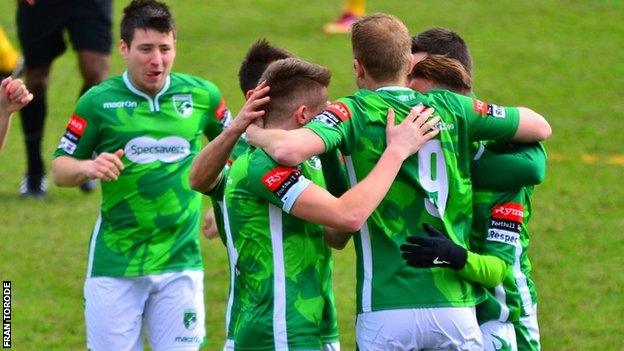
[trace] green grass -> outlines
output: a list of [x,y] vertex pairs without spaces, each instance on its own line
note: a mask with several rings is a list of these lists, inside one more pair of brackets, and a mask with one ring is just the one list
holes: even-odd
[[[388,12],[399,16],[414,33],[434,25],[453,28],[464,36],[471,48],[475,64],[476,90],[483,99],[508,105],[527,105],[546,115],[555,131],[547,146],[550,153],[559,157],[550,161],[547,181],[535,191],[531,251],[539,293],[539,317],[544,350],[622,350],[621,336],[624,312],[623,294],[624,194],[621,184],[624,165],[605,163],[610,155],[624,153],[624,103],[621,94],[624,89],[624,2],[602,1],[481,2],[437,1],[368,1],[368,12]],[[87,241],[98,210],[99,195],[82,196],[76,189],[62,189],[51,186],[46,202],[21,200],[16,194],[25,164],[19,118],[15,119],[6,148],[0,155],[0,279],[13,281],[13,344],[15,350],[84,350],[82,285],[86,268]],[[233,111],[243,103],[235,74],[241,59],[251,42],[262,36],[309,60],[328,66],[333,72],[331,94],[334,98],[354,92],[348,36],[324,36],[320,30],[324,22],[335,17],[340,9],[339,1],[290,2],[286,1],[209,1],[171,1],[179,29],[178,54],[174,69],[203,76],[220,86]],[[47,163],[64,129],[81,85],[73,53],[67,53],[55,62],[52,74],[44,147]],[[204,241],[205,272],[208,342],[204,350],[219,350],[223,340],[223,321],[228,279],[226,253],[220,243]],[[354,350],[354,254],[350,247],[336,254],[335,281],[343,349]],[[11,38],[16,38],[14,23],[15,1],[2,1],[0,21]],[[124,65],[115,50],[110,72],[119,73]],[[597,156],[594,164],[579,162],[583,152]],[[124,1],[115,1],[115,22],[119,20]]]

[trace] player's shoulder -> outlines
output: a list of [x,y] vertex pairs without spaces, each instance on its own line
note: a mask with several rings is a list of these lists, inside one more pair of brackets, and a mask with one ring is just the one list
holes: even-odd
[[120,100],[120,96],[129,94],[129,90],[127,89],[122,77],[123,76],[115,76],[109,78],[87,90],[83,95],[81,95],[78,101],[78,105],[89,105],[93,107],[98,106],[105,106],[107,102]]

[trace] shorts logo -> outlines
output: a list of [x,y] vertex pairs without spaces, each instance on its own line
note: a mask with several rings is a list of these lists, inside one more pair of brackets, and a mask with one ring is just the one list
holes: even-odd
[[288,191],[297,183],[301,175],[300,171],[294,167],[275,167],[268,172],[261,178],[262,182],[267,188],[281,199],[283,200]]
[[191,94],[177,94],[172,97],[174,108],[177,113],[183,117],[188,117],[192,114],[193,110],[193,103]]
[[524,209],[522,205],[518,203],[513,203],[509,202],[502,205],[494,206],[491,215],[492,219],[505,220],[522,223],[524,216]]
[[87,120],[75,114],[73,114],[70,119],[67,126],[66,130],[63,136],[60,141],[58,148],[63,150],[69,154],[73,154],[81,137],[84,133],[85,129],[87,125]]
[[141,164],[145,164],[157,161],[171,163],[179,161],[187,157],[190,153],[190,144],[188,140],[178,136],[170,136],[159,140],[149,137],[142,136],[133,139],[128,142],[124,149],[125,155],[130,161]]
[[341,123],[350,119],[351,118],[351,114],[348,108],[343,102],[339,102],[328,105],[327,108],[318,115],[313,118],[313,120],[321,122],[331,127],[334,127]]
[[197,324],[197,314],[195,309],[189,309],[184,311],[183,319],[183,323],[185,327],[187,330],[194,330]]

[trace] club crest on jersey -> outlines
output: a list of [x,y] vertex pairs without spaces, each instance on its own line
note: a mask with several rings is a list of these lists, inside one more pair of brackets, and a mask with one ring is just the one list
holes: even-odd
[[282,200],[285,198],[288,192],[299,180],[301,173],[298,168],[292,167],[276,167],[267,172],[261,179],[263,184],[272,192]]
[[313,169],[317,170],[321,169],[321,165],[322,166],[320,158],[317,156],[312,156],[306,161],[308,165],[312,167]]
[[197,324],[197,313],[195,309],[189,309],[184,311],[183,318],[183,323],[185,327],[188,330],[194,330]]
[[177,94],[172,97],[174,108],[177,113],[183,117],[188,117],[192,114],[193,110],[193,102],[191,94]]

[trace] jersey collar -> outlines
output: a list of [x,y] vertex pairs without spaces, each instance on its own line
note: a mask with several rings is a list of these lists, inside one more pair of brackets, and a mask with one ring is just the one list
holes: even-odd
[[376,89],[375,91],[412,91],[412,89],[402,86],[384,86],[386,87],[381,87]]
[[165,83],[163,87],[153,98],[136,87],[132,83],[127,70],[123,74],[123,80],[126,86],[129,90],[135,94],[145,98],[148,102],[150,106],[150,112],[156,112],[160,111],[159,98],[167,91],[170,86],[170,75],[167,76]]

